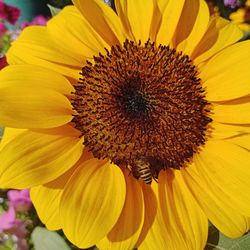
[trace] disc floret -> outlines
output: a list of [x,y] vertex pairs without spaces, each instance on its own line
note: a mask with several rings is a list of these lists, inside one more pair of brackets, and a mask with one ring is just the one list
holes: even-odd
[[185,162],[189,161],[200,146],[205,143],[207,126],[211,119],[209,115],[209,104],[206,100],[200,80],[197,76],[197,71],[189,57],[180,53],[175,50],[163,45],[156,46],[153,42],[148,41],[143,45],[126,40],[123,46],[112,46],[106,55],[99,54],[94,60],[93,64],[89,63],[83,67],[80,80],[75,87],[76,91],[72,99],[72,103],[77,113],[73,120],[77,128],[81,131],[84,138],[84,143],[95,157],[102,159],[107,158],[118,165],[124,165],[131,166],[142,157],[150,164],[153,176],[157,179],[159,170],[169,168],[181,168]]

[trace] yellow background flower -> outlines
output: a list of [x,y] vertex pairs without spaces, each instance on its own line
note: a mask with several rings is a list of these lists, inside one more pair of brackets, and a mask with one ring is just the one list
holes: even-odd
[[244,32],[250,32],[250,24],[249,26],[250,18],[249,14],[250,10],[250,1],[248,0],[245,2],[245,6],[238,9],[235,12],[231,13],[230,18],[232,21],[233,22],[237,24]]

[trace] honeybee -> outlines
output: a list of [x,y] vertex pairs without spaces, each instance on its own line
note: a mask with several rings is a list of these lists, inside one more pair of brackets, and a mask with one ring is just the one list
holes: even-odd
[[141,158],[135,161],[131,168],[131,171],[133,175],[136,179],[142,179],[145,183],[146,184],[151,184],[153,178],[151,170],[151,166],[149,162]]

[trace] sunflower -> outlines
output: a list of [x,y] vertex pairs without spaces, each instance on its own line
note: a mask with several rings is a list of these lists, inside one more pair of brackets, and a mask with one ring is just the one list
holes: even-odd
[[224,235],[235,238],[249,230],[250,202],[250,153],[250,115],[249,92],[250,41],[237,42],[243,37],[237,26],[217,16],[210,16],[207,4],[202,0],[123,0],[115,0],[116,12],[100,0],[74,0],[74,6],[68,6],[49,21],[46,27],[27,27],[10,49],[7,55],[9,65],[0,72],[0,124],[6,126],[0,150],[1,165],[0,184],[1,188],[31,188],[31,197],[39,216],[49,230],[62,229],[69,240],[82,249],[96,244],[100,249],[193,249],[203,249],[206,243],[209,219]]

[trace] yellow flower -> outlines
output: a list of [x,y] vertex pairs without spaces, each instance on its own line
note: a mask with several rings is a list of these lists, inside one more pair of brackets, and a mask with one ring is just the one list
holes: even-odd
[[237,24],[242,31],[247,32],[249,33],[250,31],[250,0],[247,0],[244,7],[238,9],[234,12],[230,14],[230,18],[232,21],[233,22]]
[[82,249],[96,244],[101,249],[131,249],[135,247],[142,249],[205,249],[209,219],[223,233],[230,237],[238,237],[249,230],[250,202],[250,153],[250,106],[249,102],[250,84],[250,41],[236,43],[243,35],[237,26],[219,17],[210,17],[208,8],[204,0],[115,0],[116,12],[99,0],[74,0],[74,6],[67,7],[51,20],[46,27],[28,27],[7,53],[9,66],[0,72],[0,124],[6,126],[0,152],[0,187],[5,188],[31,188],[31,196],[39,216],[49,229],[54,230],[62,228],[68,239]]

